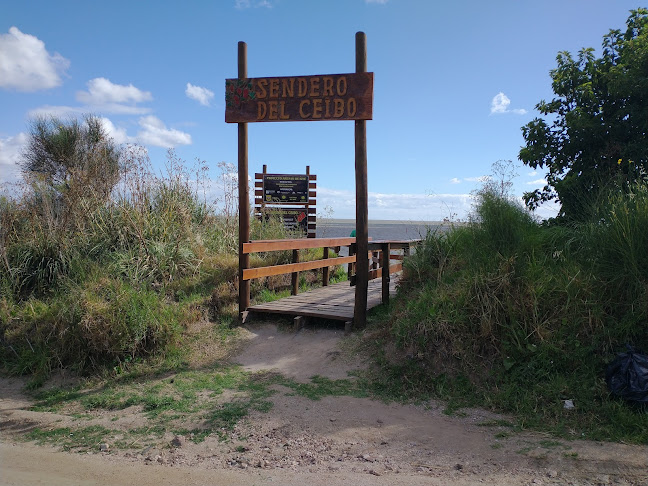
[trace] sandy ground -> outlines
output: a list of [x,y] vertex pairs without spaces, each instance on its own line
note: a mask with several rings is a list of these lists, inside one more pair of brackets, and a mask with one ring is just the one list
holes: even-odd
[[[486,422],[505,418],[480,410],[467,410],[463,417],[451,417],[442,413],[442,405],[433,403],[423,406],[388,404],[363,398],[329,396],[317,401],[283,392],[272,397],[274,407],[267,413],[256,412],[236,427],[233,436],[240,438],[226,443],[210,438],[198,444],[179,438],[169,447],[144,451],[114,451],[87,454],[63,453],[50,448],[15,442],[13,436],[38,424],[65,423],[66,417],[26,410],[31,402],[21,391],[21,382],[15,379],[0,379],[0,485],[123,485],[160,486],[176,484],[235,485],[269,484],[302,485],[470,485],[474,484],[515,485],[569,484],[574,485],[648,485],[648,447],[580,441],[558,441],[545,435],[511,432],[508,428],[482,426]],[[278,331],[277,326],[266,323],[248,328],[248,343],[234,360],[250,370],[273,370],[300,381],[317,374],[331,378],[346,378],[349,370],[361,368],[364,364],[339,346],[344,337],[341,330],[305,329],[296,334]],[[119,420],[136,427],[135,419],[125,410]]]

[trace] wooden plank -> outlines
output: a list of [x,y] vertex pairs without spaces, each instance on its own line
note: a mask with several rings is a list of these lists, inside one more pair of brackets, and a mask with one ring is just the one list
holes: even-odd
[[317,260],[308,262],[288,264],[265,267],[251,268],[243,271],[243,280],[249,280],[255,278],[284,274],[321,268],[328,266],[334,266],[355,261],[355,256],[349,257],[340,257],[323,260]]
[[373,73],[361,72],[356,69],[357,73],[287,77],[242,78],[226,79],[226,89],[225,98],[226,104],[225,119],[227,123],[344,120],[363,120],[372,119],[373,97]]
[[243,253],[249,253],[275,251],[296,249],[319,248],[339,246],[348,246],[354,243],[356,239],[351,237],[344,237],[340,238],[329,238],[301,239],[267,240],[256,240],[243,245]]
[[[297,316],[301,315],[309,317],[316,317],[344,321],[348,321],[354,317],[354,293],[353,288],[349,287],[347,282],[341,282],[329,286],[320,288],[272,302],[252,305],[249,311]],[[376,280],[368,283],[368,291],[367,310],[381,304],[381,282]],[[395,293],[395,278],[390,285],[390,292]]]

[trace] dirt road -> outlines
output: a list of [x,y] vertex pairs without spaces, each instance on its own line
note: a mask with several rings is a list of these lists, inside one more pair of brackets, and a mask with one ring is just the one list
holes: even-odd
[[[236,426],[232,441],[223,442],[211,437],[197,444],[185,438],[169,436],[167,446],[143,451],[111,450],[86,454],[60,452],[50,448],[17,442],[13,434],[39,424],[65,423],[70,418],[28,410],[31,401],[19,391],[21,383],[15,379],[0,379],[0,485],[120,485],[161,486],[174,484],[227,485],[257,484],[308,485],[461,485],[484,484],[500,485],[553,484],[591,485],[648,485],[648,447],[578,441],[565,441],[542,435],[513,432],[503,425],[505,418],[480,410],[468,410],[460,417],[444,415],[441,405],[432,403],[422,406],[391,404],[348,396],[328,396],[316,401],[283,391],[272,396],[273,407],[269,411],[255,412]],[[364,364],[340,348],[343,332],[334,330],[303,330],[296,334],[279,332],[276,325],[264,324],[249,329],[247,345],[234,360],[250,371],[272,370],[297,380],[305,380],[316,374],[334,379],[346,377],[349,370],[361,368]],[[133,411],[132,426],[137,426],[137,414]]]

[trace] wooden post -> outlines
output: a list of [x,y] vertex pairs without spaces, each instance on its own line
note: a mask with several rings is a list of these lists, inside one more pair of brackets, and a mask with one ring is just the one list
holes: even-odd
[[[265,216],[266,218],[265,209],[266,203],[265,205],[265,200],[262,196],[261,199],[261,217],[263,222],[265,222]],[[265,179],[265,175],[267,174],[267,164],[263,164],[262,174],[262,183],[263,183]],[[263,193],[263,185],[262,187],[262,195]]]
[[[322,285],[324,286],[328,286],[329,282],[330,274],[330,269],[329,267],[325,267],[323,268]],[[323,259],[328,259],[329,257],[329,247],[324,247],[323,252]]]
[[381,263],[382,271],[382,304],[389,304],[390,276],[390,253],[391,251],[389,242],[382,245],[382,259]]
[[[250,265],[250,255],[243,253],[243,244],[250,241],[250,214],[249,197],[248,174],[248,130],[247,123],[238,123],[238,174],[239,218],[239,316],[241,321],[244,322],[247,316],[247,309],[250,304],[250,280],[243,280],[243,270],[248,269]],[[238,42],[238,78],[243,79],[247,78],[247,46],[245,42]]]
[[[354,325],[362,327],[366,326],[368,280],[369,267],[368,262],[368,197],[366,120],[355,120],[355,167],[356,189],[356,249],[357,253],[356,270],[356,281],[354,315]],[[362,32],[356,32],[356,73],[362,73],[367,72],[366,34]]]
[[[355,263],[349,263],[347,267],[348,279],[349,281],[351,286],[355,286]],[[349,247],[349,256],[352,256],[356,254],[356,243],[352,243]]]
[[[297,295],[299,288],[299,272],[294,272],[291,274],[292,286],[292,295]],[[292,253],[292,263],[299,263],[299,250],[293,248]]]

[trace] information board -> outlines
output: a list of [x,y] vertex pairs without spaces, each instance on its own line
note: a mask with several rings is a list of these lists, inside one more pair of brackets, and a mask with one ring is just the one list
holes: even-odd
[[290,231],[296,231],[298,230],[304,233],[308,233],[308,219],[306,210],[297,208],[266,208],[263,213],[266,218],[281,218],[282,221],[285,228]]
[[264,174],[263,179],[263,190],[262,199],[264,203],[271,204],[308,204],[309,200],[309,175],[281,174]]

